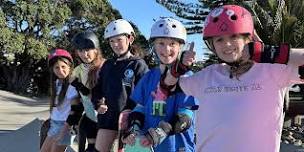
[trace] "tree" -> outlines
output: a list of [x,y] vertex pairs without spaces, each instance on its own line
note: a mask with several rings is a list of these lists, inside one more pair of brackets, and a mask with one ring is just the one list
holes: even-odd
[[179,17],[183,19],[189,34],[200,33],[203,26],[203,22],[211,9],[217,6],[225,4],[236,4],[241,5],[248,9],[253,15],[255,22],[255,26],[258,33],[262,39],[265,43],[274,45],[282,42],[286,42],[290,43],[294,47],[304,47],[304,7],[304,1],[300,0],[291,0],[287,1],[281,0],[200,0],[195,3],[187,3],[180,0],[156,0],[156,2],[167,8],[170,11],[174,13]]
[[[110,57],[112,52],[103,37],[103,31],[105,27],[110,21],[121,17],[120,13],[111,6],[107,0],[13,0],[0,0],[0,28],[1,32],[0,37],[0,71],[2,74],[0,77],[1,88],[18,93],[26,93],[29,91],[36,93],[46,93],[48,88],[48,72],[46,58],[49,51],[53,48],[63,48],[68,50],[73,53],[73,49],[70,43],[73,36],[78,32],[85,30],[93,30],[100,38],[102,51],[106,57]],[[139,32],[137,32],[139,36],[140,44],[146,46],[145,41]]]
[[52,5],[46,0],[34,1],[19,1],[21,0],[13,1],[3,0],[0,2],[1,26],[0,46],[1,52],[1,58],[0,56],[1,63],[0,67],[3,74],[2,76],[6,83],[5,85],[7,90],[19,92],[26,92],[27,88],[33,80],[33,74],[37,68],[37,63],[42,59],[46,57],[49,48],[54,47],[56,43],[52,38],[50,32],[55,32],[57,28],[62,28],[64,21],[68,18],[71,13],[66,5],[63,5],[59,7]]

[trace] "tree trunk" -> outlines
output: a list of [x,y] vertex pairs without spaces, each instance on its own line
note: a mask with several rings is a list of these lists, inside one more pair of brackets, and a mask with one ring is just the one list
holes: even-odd
[[29,86],[31,78],[33,73],[30,72],[30,67],[28,66],[17,66],[12,65],[8,66],[3,66],[3,72],[6,84],[6,90],[11,91],[17,93],[27,93],[27,89]]

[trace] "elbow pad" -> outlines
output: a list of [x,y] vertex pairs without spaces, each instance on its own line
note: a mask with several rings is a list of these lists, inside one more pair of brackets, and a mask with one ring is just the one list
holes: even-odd
[[71,111],[75,113],[76,114],[80,114],[81,115],[83,113],[84,109],[83,105],[81,104],[83,103],[79,103],[77,104],[72,104],[71,107]]
[[84,108],[82,104],[80,103],[78,104],[72,104],[71,106],[71,110],[73,113],[74,114],[70,114],[67,119],[66,121],[70,126],[77,125],[81,117],[84,110]]
[[254,41],[256,42],[250,42],[248,45],[249,50],[250,58],[256,62],[261,63],[274,63],[287,64],[289,58],[290,46],[288,43],[282,43],[278,46],[265,45],[264,43],[259,41]]
[[79,121],[80,120],[82,115],[78,114],[70,114],[67,119],[66,121],[70,126],[77,125]]

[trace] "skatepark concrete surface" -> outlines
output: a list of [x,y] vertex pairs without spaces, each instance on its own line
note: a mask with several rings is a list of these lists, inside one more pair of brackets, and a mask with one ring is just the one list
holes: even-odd
[[[39,152],[39,131],[43,121],[47,119],[49,116],[48,98],[33,98],[25,97],[14,94],[10,92],[0,90],[0,152]],[[298,147],[291,145],[285,144],[281,144],[281,148],[280,152],[304,152],[304,150],[302,147]],[[69,152],[75,152],[77,148],[77,143],[75,143],[65,151]]]
[[[39,152],[39,140],[40,142],[39,132],[43,121],[49,117],[49,110],[48,102],[47,98],[30,98],[17,95],[10,92],[0,90],[0,152],[21,152],[19,151],[27,152]],[[66,151],[75,152],[71,147]]]

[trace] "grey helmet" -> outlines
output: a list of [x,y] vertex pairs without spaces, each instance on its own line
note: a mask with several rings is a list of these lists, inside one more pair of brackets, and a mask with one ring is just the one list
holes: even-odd
[[73,38],[72,40],[72,44],[75,48],[79,50],[90,49],[99,48],[99,40],[96,34],[91,31],[84,31],[86,32],[81,32],[76,34]]

